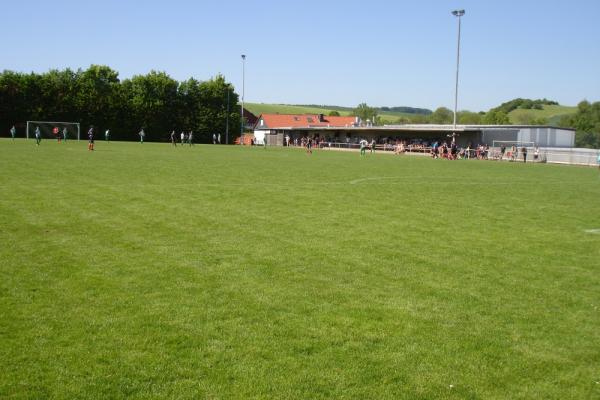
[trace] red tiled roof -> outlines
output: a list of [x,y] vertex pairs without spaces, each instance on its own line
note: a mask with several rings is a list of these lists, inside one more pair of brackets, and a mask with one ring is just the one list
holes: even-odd
[[287,128],[316,127],[349,127],[356,122],[356,117],[352,116],[328,116],[316,114],[261,114],[254,128],[259,129]]

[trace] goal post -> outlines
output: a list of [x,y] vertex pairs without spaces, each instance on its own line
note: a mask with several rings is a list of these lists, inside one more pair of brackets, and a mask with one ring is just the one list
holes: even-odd
[[35,133],[38,128],[43,139],[56,139],[58,135],[54,133],[57,132],[63,140],[65,132],[67,135],[67,139],[75,139],[80,140],[80,123],[76,122],[66,122],[44,121],[27,121],[26,130],[26,139],[35,138]]
[[[490,159],[500,160],[507,159],[511,161],[515,161],[520,154],[525,154],[522,150],[524,148],[529,152],[533,154],[534,150],[537,146],[535,142],[525,141],[502,141],[494,140],[492,146],[490,150],[491,155]],[[514,145],[514,151],[512,150]],[[504,148],[504,151],[501,150]]]
[[518,149],[520,149],[524,147],[528,148],[532,148],[536,147],[536,143],[535,142],[523,141],[502,141],[494,140],[493,143],[492,147],[497,148],[505,147],[508,148],[514,146]]

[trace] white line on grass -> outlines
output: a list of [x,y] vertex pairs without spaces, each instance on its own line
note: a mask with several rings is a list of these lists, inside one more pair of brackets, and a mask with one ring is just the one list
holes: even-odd
[[600,234],[600,228],[595,228],[597,229],[588,229],[584,230],[584,232],[592,234]]
[[352,185],[360,183],[367,181],[381,180],[388,179],[401,179],[398,177],[368,177],[366,178],[361,178],[350,181],[351,186]]

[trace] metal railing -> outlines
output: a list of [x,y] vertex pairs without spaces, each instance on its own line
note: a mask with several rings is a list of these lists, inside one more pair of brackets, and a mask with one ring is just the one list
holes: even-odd
[[[595,166],[598,165],[598,158],[600,154],[600,150],[596,149],[572,148],[554,148],[542,147],[538,148],[537,157],[535,157],[535,147],[527,147],[527,162],[540,162],[577,165]],[[480,158],[491,160],[506,161],[523,162],[523,153],[519,147],[513,156],[509,149],[502,155],[499,148],[494,147],[490,147],[487,151],[478,153],[476,149],[467,150],[463,148],[463,158],[475,159]],[[329,150],[346,150],[355,151],[360,149],[360,143],[331,142],[323,141],[318,144],[318,149]],[[406,145],[404,148],[404,153],[415,154],[425,154],[429,155],[432,147],[420,145]],[[392,153],[396,152],[396,144],[378,144],[374,147],[376,152],[381,152]],[[289,147],[301,147],[300,143],[296,146],[292,142]],[[369,145],[366,150],[371,150]]]

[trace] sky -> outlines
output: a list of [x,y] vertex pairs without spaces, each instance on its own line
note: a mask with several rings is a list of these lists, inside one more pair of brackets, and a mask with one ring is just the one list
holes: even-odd
[[93,64],[109,65],[124,79],[154,70],[163,71],[179,81],[191,78],[206,80],[220,73],[242,93],[242,53],[247,55],[245,66],[245,102],[355,106],[363,101],[372,106],[408,106],[434,109],[441,106],[453,109],[458,27],[458,20],[450,12],[455,9],[466,9],[461,24],[461,43],[458,110],[485,111],[515,97],[553,99],[564,105],[576,105],[580,100],[600,101],[600,0],[505,0],[426,0],[264,1],[106,0],[90,2],[80,0],[20,1],[2,0],[2,29],[0,70],[41,73],[53,69],[84,69]]

